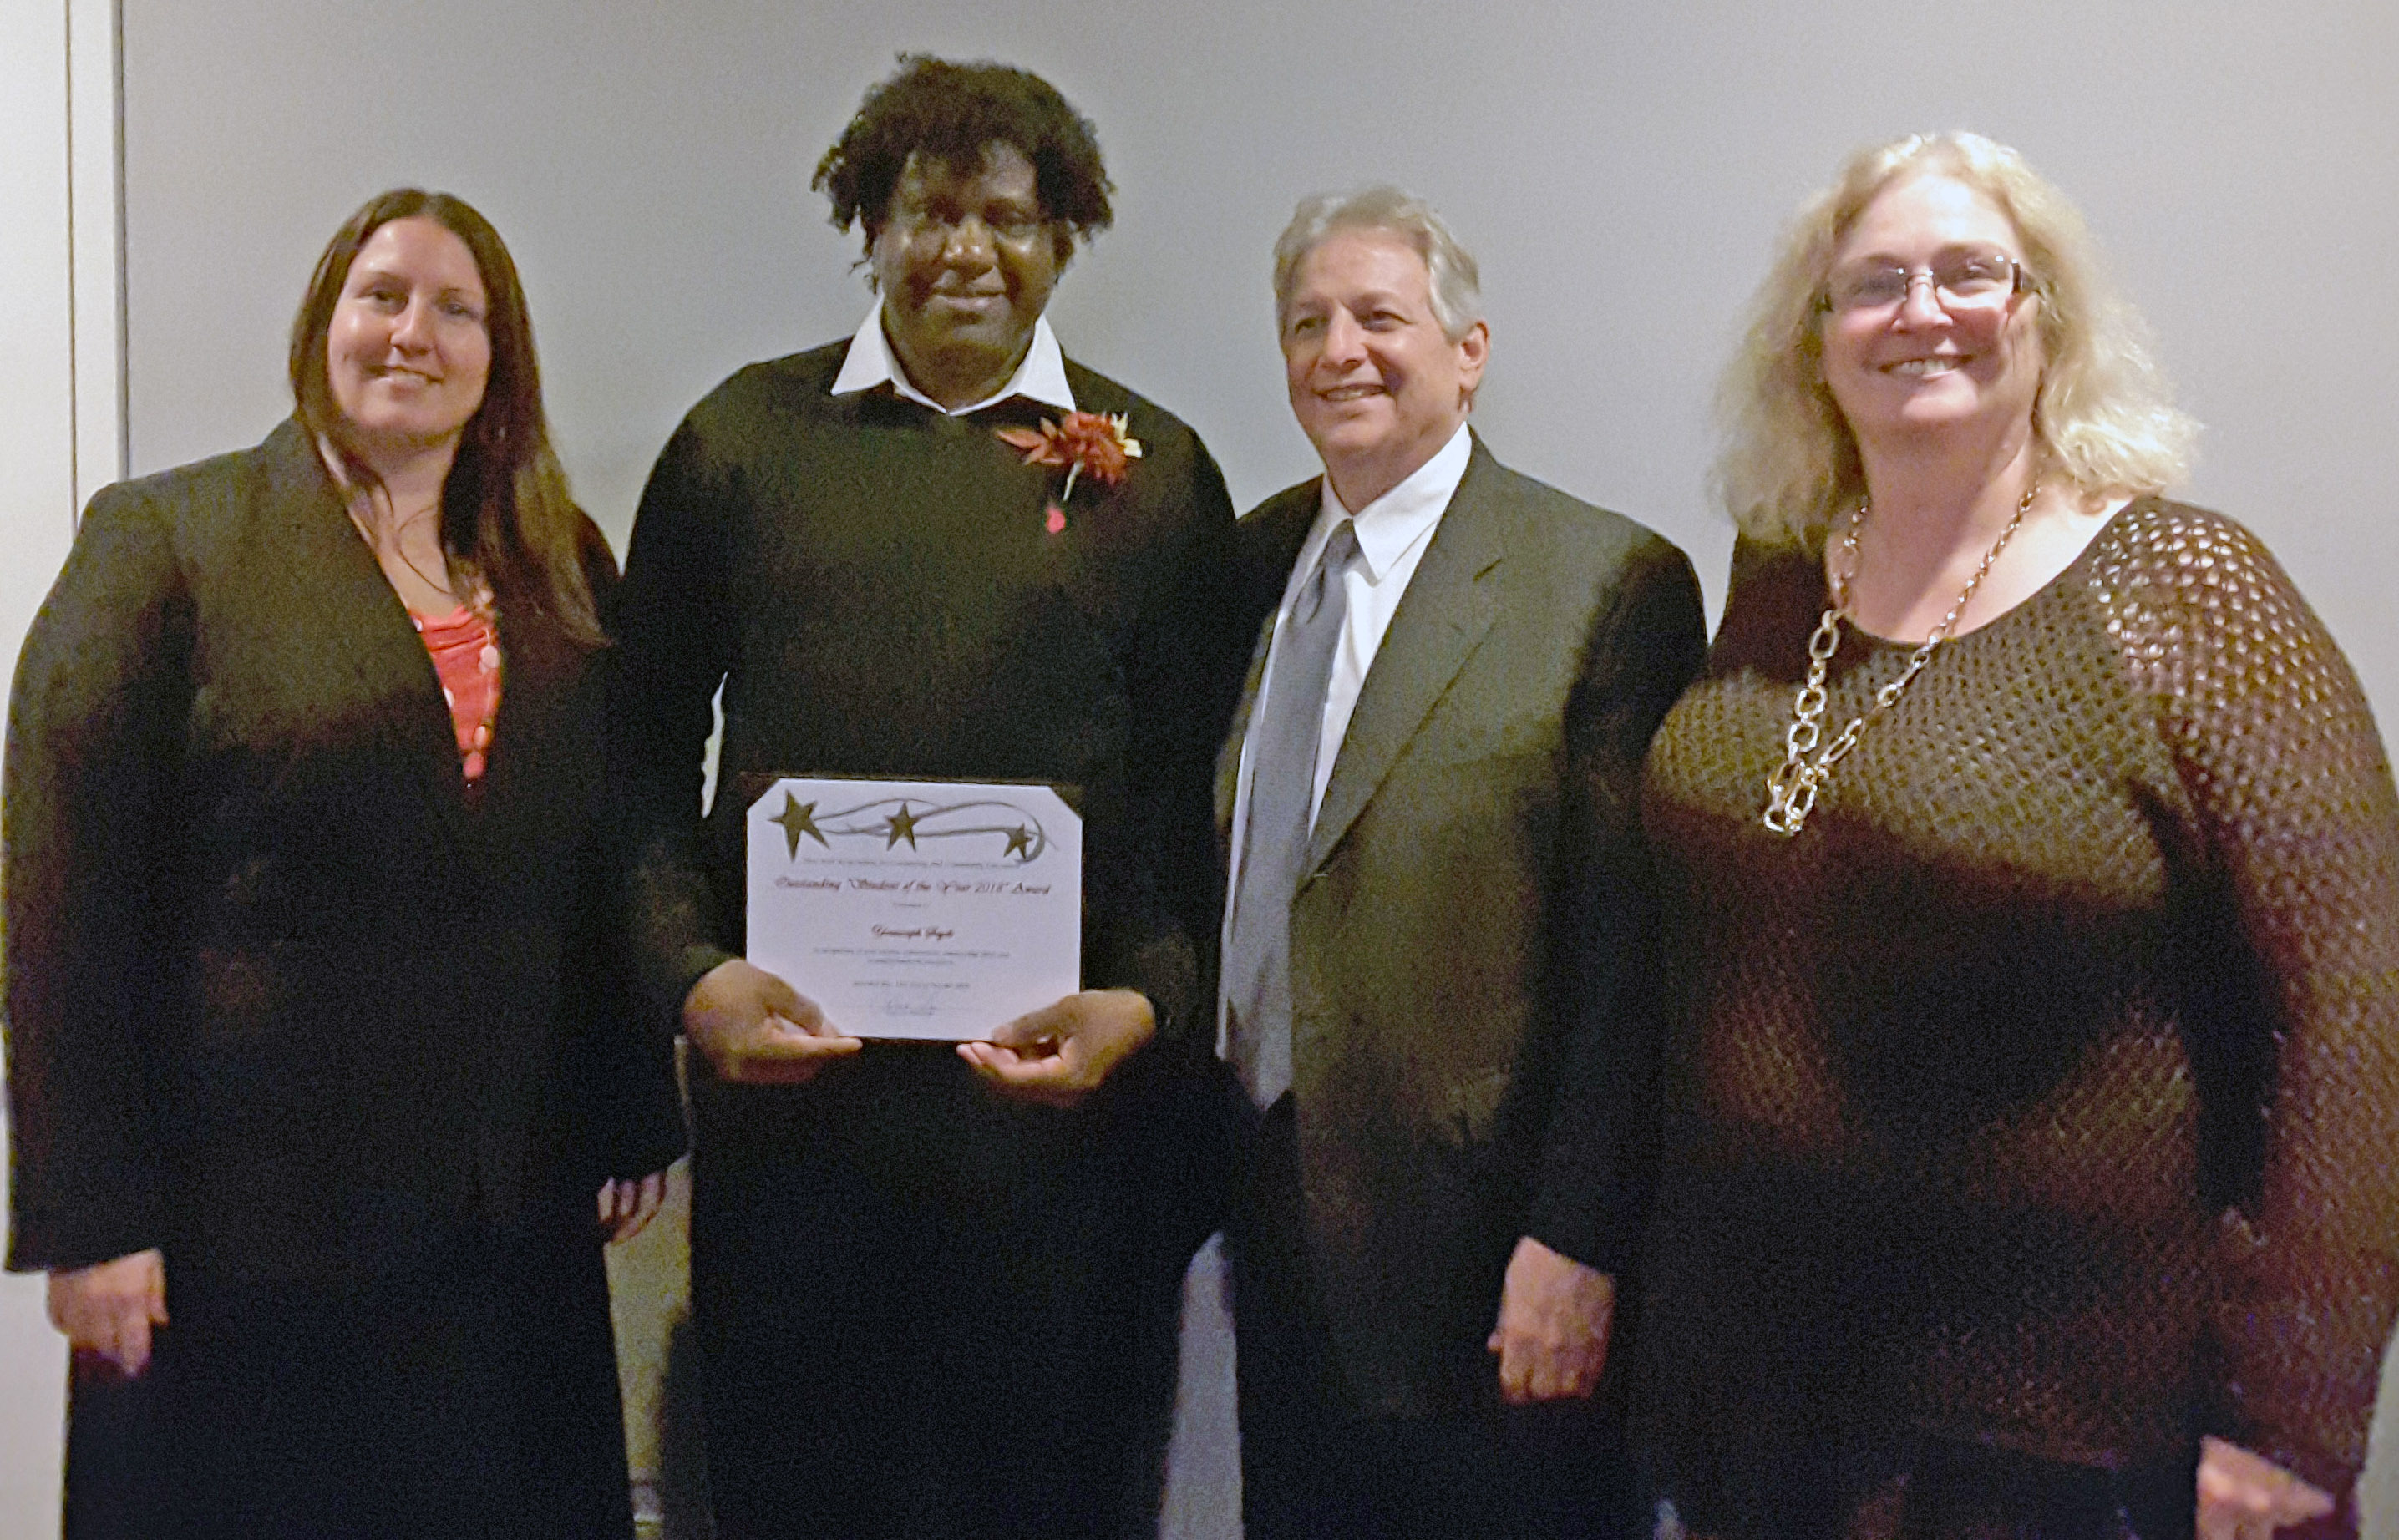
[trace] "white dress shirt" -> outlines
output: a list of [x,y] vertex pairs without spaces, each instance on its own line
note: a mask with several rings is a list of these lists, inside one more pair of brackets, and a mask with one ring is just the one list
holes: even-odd
[[[1311,817],[1319,808],[1372,662],[1416,568],[1467,467],[1472,447],[1469,428],[1463,425],[1442,449],[1403,481],[1353,515],[1340,504],[1329,475],[1322,481],[1320,512],[1295,561],[1276,615],[1274,636],[1278,646],[1294,598],[1316,566],[1335,527],[1345,518],[1354,518],[1361,556],[1343,574],[1347,609],[1327,686],[1311,795]],[[1244,736],[1230,835],[1231,865],[1229,894],[1237,891],[1256,739]],[[1273,659],[1271,647],[1248,719],[1254,722],[1263,714]]]
[[1011,377],[995,396],[956,410],[942,406],[914,386],[898,359],[892,355],[881,321],[883,307],[880,301],[855,333],[830,392],[834,397],[862,391],[888,383],[900,396],[954,416],[965,415],[1019,395],[1065,412],[1078,410],[1065,373],[1062,353],[1045,314],[1036,319],[1030,348]]

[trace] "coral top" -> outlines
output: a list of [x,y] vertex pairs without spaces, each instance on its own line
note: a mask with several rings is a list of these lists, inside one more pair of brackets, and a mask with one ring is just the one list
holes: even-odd
[[422,636],[436,669],[454,722],[466,781],[474,783],[483,775],[501,694],[501,655],[492,621],[464,604],[448,615],[440,617],[412,612],[411,621]]

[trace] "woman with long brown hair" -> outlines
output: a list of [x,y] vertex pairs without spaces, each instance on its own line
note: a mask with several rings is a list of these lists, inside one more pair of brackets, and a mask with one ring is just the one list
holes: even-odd
[[258,447],[109,488],[95,498],[21,655],[10,708],[5,811],[13,1267],[47,1272],[52,1317],[75,1346],[68,1474],[69,1531],[144,1535],[630,1534],[630,1520],[600,1242],[644,1222],[681,1141],[668,1065],[617,1003],[606,932],[616,907],[601,763],[597,596],[615,577],[605,543],[572,502],[549,442],[522,285],[492,225],[456,197],[405,189],[370,200],[328,245],[294,325],[290,368],[298,411]]

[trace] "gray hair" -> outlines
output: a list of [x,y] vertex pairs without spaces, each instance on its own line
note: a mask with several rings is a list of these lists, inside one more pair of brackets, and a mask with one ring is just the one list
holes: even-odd
[[1398,187],[1378,183],[1346,194],[1319,194],[1302,200],[1274,247],[1274,288],[1279,326],[1288,305],[1299,267],[1308,254],[1335,234],[1352,230],[1387,232],[1405,241],[1422,257],[1428,271],[1430,307],[1449,342],[1460,342],[1484,317],[1477,263],[1428,203]]

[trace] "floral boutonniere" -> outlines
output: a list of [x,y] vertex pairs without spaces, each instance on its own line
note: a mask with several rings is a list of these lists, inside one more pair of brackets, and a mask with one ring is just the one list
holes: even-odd
[[1078,478],[1087,472],[1100,485],[1112,487],[1123,481],[1130,460],[1142,457],[1142,444],[1127,433],[1127,415],[1070,412],[1059,420],[1043,422],[1038,429],[1010,427],[996,429],[997,438],[1022,452],[1027,464],[1064,466],[1068,472],[1057,503],[1048,509],[1048,528],[1053,534],[1065,526],[1062,506],[1070,498]]

